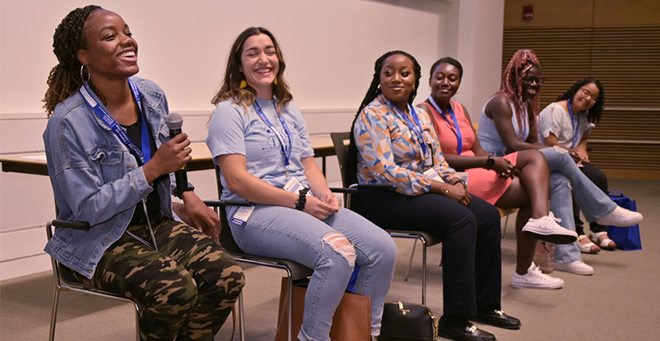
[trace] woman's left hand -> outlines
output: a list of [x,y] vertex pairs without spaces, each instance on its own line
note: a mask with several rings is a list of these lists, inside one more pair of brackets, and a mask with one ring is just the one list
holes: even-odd
[[492,168],[492,170],[496,172],[497,176],[501,178],[512,178],[515,176],[519,176],[519,171],[511,161],[507,159],[500,157],[493,157],[495,162]]
[[192,191],[187,191],[182,194],[184,202],[182,211],[182,214],[177,213],[185,223],[192,227],[196,228],[200,231],[206,234],[217,243],[219,244],[219,235],[221,227],[219,216],[211,207],[206,206],[202,200]]
[[330,208],[336,212],[339,210],[339,206],[337,198],[331,191],[320,197],[320,200],[324,203]]

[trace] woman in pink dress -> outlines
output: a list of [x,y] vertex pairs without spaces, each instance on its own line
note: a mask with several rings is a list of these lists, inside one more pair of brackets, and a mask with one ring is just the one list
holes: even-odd
[[504,157],[493,157],[481,147],[467,112],[461,104],[450,100],[458,91],[462,75],[462,65],[453,58],[447,57],[439,60],[432,66],[430,83],[432,95],[418,106],[430,113],[444,155],[450,166],[456,169],[462,169],[468,171],[468,192],[502,208],[520,208],[516,220],[517,252],[517,265],[510,285],[517,287],[548,289],[557,289],[563,286],[563,280],[543,274],[532,261],[537,240],[526,231],[533,231],[540,228],[566,232],[572,232],[558,225],[548,207],[549,191],[549,173],[545,157],[538,150],[526,150],[509,154]]

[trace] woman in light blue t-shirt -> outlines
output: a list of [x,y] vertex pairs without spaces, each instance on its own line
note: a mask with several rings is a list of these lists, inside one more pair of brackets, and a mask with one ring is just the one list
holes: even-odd
[[257,204],[252,208],[229,207],[227,213],[231,230],[239,247],[249,254],[289,259],[314,269],[306,294],[302,326],[298,336],[299,340],[328,340],[333,316],[356,265],[360,266],[355,288],[356,293],[371,297],[371,333],[374,338],[380,334],[380,325],[385,296],[391,283],[396,255],[396,248],[391,238],[386,232],[350,210],[339,207],[337,199],[327,186],[326,179],[316,165],[306,126],[299,109],[290,102],[292,98],[283,76],[285,66],[280,48],[272,34],[267,29],[252,27],[239,34],[231,49],[223,85],[212,102],[217,106],[209,123],[209,134],[206,140],[214,160],[220,166],[223,189],[222,199],[245,199]]

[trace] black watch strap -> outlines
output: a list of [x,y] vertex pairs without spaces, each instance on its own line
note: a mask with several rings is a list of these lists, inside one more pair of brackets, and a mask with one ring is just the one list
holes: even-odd
[[189,183],[186,189],[185,190],[181,190],[177,187],[174,189],[173,194],[178,198],[183,200],[182,193],[188,191],[192,191],[196,188],[194,186]]

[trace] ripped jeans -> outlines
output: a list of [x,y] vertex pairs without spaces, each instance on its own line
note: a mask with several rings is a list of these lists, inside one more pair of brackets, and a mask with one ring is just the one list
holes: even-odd
[[[251,254],[292,260],[314,269],[306,294],[302,328],[298,336],[299,340],[328,341],[333,315],[349,282],[355,264],[359,265],[360,269],[355,288],[355,293],[371,297],[371,323],[372,335],[379,335],[384,301],[392,280],[396,255],[396,246],[388,233],[352,211],[340,207],[339,211],[322,221],[304,212],[282,206],[257,205],[246,223],[242,226],[230,224],[233,235],[239,247],[246,252]],[[343,238],[338,238],[337,232],[343,234],[354,247],[342,247]]]

